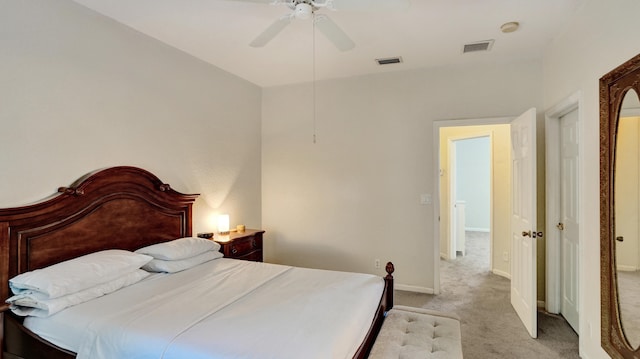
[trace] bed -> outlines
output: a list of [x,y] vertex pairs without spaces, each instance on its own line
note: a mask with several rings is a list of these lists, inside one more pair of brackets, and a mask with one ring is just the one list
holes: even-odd
[[[151,332],[147,329],[127,334],[116,349],[123,353],[132,348],[148,345],[164,335],[172,344],[147,357],[179,357],[187,352],[190,357],[343,357],[366,358],[381,327],[385,314],[393,305],[393,265],[388,263],[386,278],[291,267],[221,258],[175,274],[156,273],[131,286],[91,301],[64,310],[46,319],[16,316],[5,303],[0,306],[2,351],[4,358],[60,358],[91,357],[94,353],[86,349],[86,338],[73,344],[50,333],[73,333],[70,323],[78,330],[92,333],[89,339],[97,343],[120,332],[123,325],[111,318],[129,319],[138,316],[146,319],[130,326],[135,327],[153,317],[152,327],[161,328],[150,338],[141,338]],[[198,196],[177,192],[148,171],[133,167],[113,167],[87,174],[49,199],[27,206],[0,210],[0,298],[10,298],[9,279],[21,274],[88,254],[111,249],[133,251],[143,247],[192,235],[192,205]],[[154,299],[163,296],[173,301],[135,306],[146,296]],[[109,313],[97,317],[110,319],[95,324],[96,319],[87,320],[87,312]],[[188,292],[180,285],[196,280],[195,293]],[[239,282],[244,293],[235,288],[226,291],[227,282]],[[186,327],[200,336],[182,335]],[[202,286],[208,276],[212,288]],[[94,334],[92,325],[105,329]],[[308,292],[310,286],[316,287],[317,292]],[[348,326],[357,327],[355,331],[346,331]],[[233,281],[224,273],[234,273]],[[247,347],[253,347],[254,352],[244,352]],[[80,335],[70,334],[71,342]],[[136,312],[143,307],[151,312]],[[276,332],[273,337],[265,337],[269,332]],[[205,314],[194,314],[197,309]],[[344,342],[337,346],[336,339]]]

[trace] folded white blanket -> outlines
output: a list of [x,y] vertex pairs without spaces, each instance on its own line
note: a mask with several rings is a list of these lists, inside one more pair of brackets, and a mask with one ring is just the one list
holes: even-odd
[[139,268],[154,258],[153,257],[118,249],[111,249],[92,253],[43,268],[19,274],[9,280],[9,286],[14,294],[31,291],[37,291],[45,294],[50,298],[55,298],[74,293],[114,280]]
[[32,290],[25,290],[5,301],[11,305],[10,309],[16,314],[22,316],[26,316],[47,317],[67,308],[107,294],[140,281],[151,274],[141,269],[138,269],[106,283],[100,284],[84,290],[56,298],[50,299],[47,294]]
[[176,260],[171,260],[153,259],[141,268],[150,272],[160,272],[173,273],[185,270],[214,259],[222,258],[223,254],[218,251],[206,251],[206,252],[187,258]]

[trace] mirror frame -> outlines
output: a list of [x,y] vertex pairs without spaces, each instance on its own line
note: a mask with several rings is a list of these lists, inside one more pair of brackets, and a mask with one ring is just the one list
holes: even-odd
[[612,358],[640,358],[640,348],[635,350],[629,343],[624,334],[622,327],[618,302],[617,280],[615,250],[615,216],[614,209],[615,149],[619,114],[624,96],[630,89],[634,89],[640,96],[640,54],[605,75],[600,80],[600,217],[601,306],[601,345]]

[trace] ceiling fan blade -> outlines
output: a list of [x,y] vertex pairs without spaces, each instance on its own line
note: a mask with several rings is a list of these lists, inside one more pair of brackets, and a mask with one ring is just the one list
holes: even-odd
[[285,3],[287,4],[292,2],[292,0],[234,0],[232,1],[243,2],[250,2],[267,4],[271,4],[275,5]]
[[342,51],[346,51],[354,48],[355,44],[327,15],[320,14],[316,15],[315,14],[314,23],[317,29],[325,35],[338,49]]
[[334,10],[347,10],[370,11],[400,11],[407,10],[410,6],[410,0],[326,0],[328,7]]
[[286,26],[290,24],[291,20],[291,15],[286,15],[277,20],[264,31],[253,40],[249,45],[252,47],[263,47],[281,32]]

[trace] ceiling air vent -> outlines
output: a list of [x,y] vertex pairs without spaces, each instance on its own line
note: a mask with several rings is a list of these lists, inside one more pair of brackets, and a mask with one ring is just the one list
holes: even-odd
[[379,58],[375,60],[379,65],[385,65],[401,63],[402,62],[402,58],[400,57],[393,57],[391,58]]
[[482,41],[473,43],[465,44],[463,49],[463,53],[477,52],[482,51],[489,51],[491,48],[494,42],[494,40],[485,40],[487,41]]

